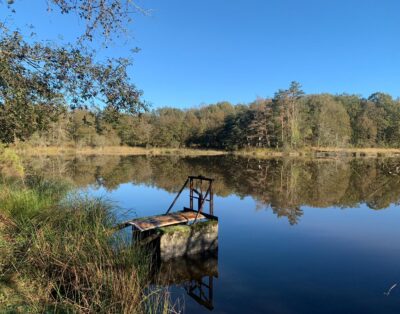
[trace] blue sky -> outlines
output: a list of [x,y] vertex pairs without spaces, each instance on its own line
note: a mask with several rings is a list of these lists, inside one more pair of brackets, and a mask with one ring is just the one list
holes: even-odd
[[[246,0],[140,0],[139,5],[152,10],[150,17],[137,15],[130,29],[135,39],[116,43],[109,49],[101,51],[100,55],[126,56],[131,48],[138,46],[141,50],[134,58],[134,66],[129,70],[132,80],[144,93],[144,98],[156,107],[169,106],[184,108],[225,100],[235,103],[253,101],[257,96],[264,97],[272,96],[277,89],[287,87],[292,80],[300,81],[306,93],[353,93],[367,96],[376,91],[387,92],[396,97],[400,96],[400,20],[398,16],[400,9],[400,1],[396,0]],[[16,0],[17,14],[13,15],[13,24],[22,26],[27,23],[34,24],[38,39],[56,39],[61,34],[65,40],[73,39],[82,27],[76,16],[61,16],[57,13],[49,14],[45,12],[46,0]],[[2,4],[0,16],[4,18],[9,13]]]

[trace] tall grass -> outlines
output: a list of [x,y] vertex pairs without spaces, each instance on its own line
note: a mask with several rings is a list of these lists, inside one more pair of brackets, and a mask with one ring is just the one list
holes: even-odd
[[14,150],[10,149],[11,148],[5,147],[0,141],[0,174],[5,175],[11,176],[22,177],[24,174],[24,169],[21,160]]
[[44,147],[40,146],[25,146],[20,144],[13,147],[17,152],[23,155],[66,155],[110,155],[169,155],[173,154],[185,156],[208,156],[223,155],[227,153],[221,150],[186,148],[166,148],[158,147],[150,148],[138,147],[120,146],[90,147],[89,146],[83,147],[73,147],[63,146],[59,147],[55,146]]
[[23,180],[15,179],[2,179],[0,182],[0,211],[15,220],[28,220],[54,209],[55,205],[62,199],[69,189],[70,187],[66,182],[60,181],[50,181],[34,176],[28,176]]
[[149,284],[151,269],[151,254],[138,247],[132,247],[123,235],[114,232],[115,218],[111,213],[111,205],[102,200],[85,198],[76,196],[65,198],[68,188],[68,184],[31,177],[24,180],[4,181],[0,183],[0,247],[5,246],[9,250],[0,252],[0,285],[6,286],[22,296],[17,303],[9,305],[2,310],[0,288],[0,311],[14,310],[19,306],[23,306],[24,311],[34,312],[101,313],[132,313],[167,312],[171,311],[168,295],[163,291]]

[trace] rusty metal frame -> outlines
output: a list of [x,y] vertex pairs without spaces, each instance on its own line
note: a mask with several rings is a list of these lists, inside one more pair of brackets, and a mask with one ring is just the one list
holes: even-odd
[[[201,176],[189,176],[181,188],[173,201],[166,212],[167,215],[170,212],[183,191],[189,183],[189,208],[185,207],[184,208],[185,211],[193,211],[197,212],[196,218],[193,223],[195,223],[200,213],[211,219],[217,219],[214,215],[214,203],[213,199],[214,195],[213,190],[213,179],[205,177],[200,175]],[[208,187],[204,195],[203,190],[198,191],[195,187],[195,182],[199,180],[201,188],[203,181],[208,182]],[[209,213],[203,213],[204,205],[207,202],[209,202]],[[197,209],[194,209],[194,202],[195,198],[197,201]]]
[[189,177],[185,182],[184,184],[178,193],[175,198],[166,212],[167,215],[173,207],[180,195],[186,186],[189,180]]
[[[188,177],[190,184],[190,209],[195,211],[193,204],[193,200],[196,199],[198,200],[198,206],[197,211],[202,211],[205,200],[209,202],[209,214],[213,216],[213,195],[212,184],[214,180],[210,178],[207,178],[203,176],[190,176]],[[194,188],[194,184],[195,180],[200,180],[200,184],[201,186],[203,181],[207,181],[209,184],[205,195],[203,195],[202,191],[198,191]],[[193,195],[196,193],[197,197]],[[209,199],[206,198],[209,196]]]

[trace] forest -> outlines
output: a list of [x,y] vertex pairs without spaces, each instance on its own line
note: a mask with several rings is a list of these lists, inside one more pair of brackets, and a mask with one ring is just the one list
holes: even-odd
[[[93,27],[90,23],[97,13],[101,18],[102,38],[111,32],[118,32],[127,13],[119,0],[115,0],[110,8],[117,11],[110,15],[94,10],[90,0],[82,7],[76,7],[73,1],[49,1],[66,14],[77,10],[89,23],[88,28],[77,43],[59,44],[53,42],[37,41],[19,30],[0,22],[0,142],[7,144],[25,144],[29,146],[46,146],[91,147],[120,146],[186,148],[210,148],[228,150],[236,150],[246,148],[265,148],[281,150],[293,150],[310,147],[384,147],[400,148],[400,101],[385,93],[377,92],[366,98],[356,94],[305,94],[300,83],[294,81],[285,89],[279,89],[272,97],[258,98],[249,103],[233,104],[226,101],[189,108],[186,104],[178,104],[181,109],[170,107],[154,108],[143,99],[143,92],[132,83],[128,70],[132,63],[130,58],[99,58],[91,47]],[[115,16],[121,17],[115,22]]]
[[15,103],[0,103],[0,138],[3,143],[26,143],[33,146],[51,146],[98,147],[123,145],[144,147],[205,148],[214,148],[228,150],[236,150],[250,147],[292,150],[308,147],[400,147],[400,100],[380,92],[375,93],[366,98],[357,95],[345,94],[336,95],[328,94],[316,94],[306,95],[298,82],[292,82],[288,89],[278,90],[272,98],[259,98],[248,104],[232,104],[226,101],[185,109],[167,107],[148,110],[145,106],[140,110],[133,112],[120,111],[111,106],[104,107],[85,105],[74,108],[61,99],[50,106],[44,103],[25,102],[23,105]]
[[345,94],[305,94],[300,83],[293,81],[287,89],[279,89],[272,97],[258,98],[251,103],[233,104],[226,101],[189,108],[184,104],[179,105],[181,109],[170,107],[154,108],[143,100],[143,92],[132,83],[127,71],[133,61],[123,58],[111,58],[99,61],[94,52],[82,45],[59,45],[29,40],[18,31],[13,31],[0,22],[0,142],[7,144],[25,144],[29,146],[92,147],[119,146],[186,148],[208,148],[228,150],[237,150],[245,148],[266,148],[280,150],[294,150],[309,147],[400,147],[400,100],[381,92],[374,93],[366,98],[359,95]]

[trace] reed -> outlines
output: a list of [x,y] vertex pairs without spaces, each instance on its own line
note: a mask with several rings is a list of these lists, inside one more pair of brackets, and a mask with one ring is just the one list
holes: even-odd
[[92,147],[83,147],[63,146],[59,147],[55,146],[29,146],[20,144],[12,148],[22,155],[34,156],[35,155],[88,155],[171,155],[194,156],[213,156],[226,154],[226,152],[219,150],[201,149],[179,148],[148,148],[140,147],[118,146]]
[[66,197],[69,185],[58,181],[50,181],[35,177],[29,177],[24,180],[4,181],[0,183],[0,248],[8,248],[0,251],[0,312],[39,312],[96,313],[165,313],[173,311],[167,290],[149,285],[152,261],[150,253],[138,247],[132,247],[124,233],[115,233],[113,228],[116,222],[110,204],[103,200],[73,195]]

